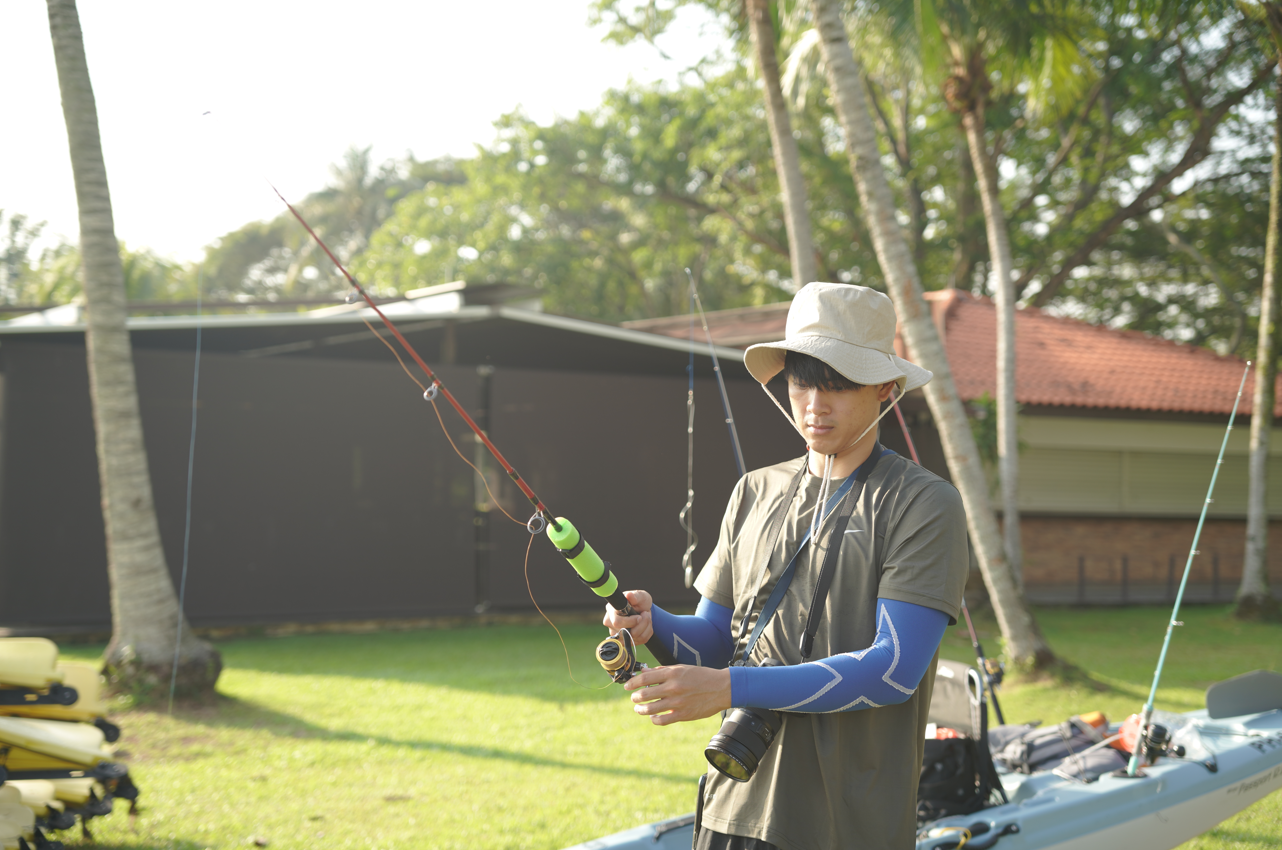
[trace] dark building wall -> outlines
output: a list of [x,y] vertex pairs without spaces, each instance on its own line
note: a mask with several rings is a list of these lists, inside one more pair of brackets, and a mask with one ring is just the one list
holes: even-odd
[[[494,375],[493,438],[554,512],[569,518],[604,559],[611,562],[625,589],[648,589],[662,605],[694,607],[698,594],[684,587],[681,561],[687,538],[677,519],[687,492],[687,383],[684,379],[503,370]],[[697,572],[714,549],[726,503],[738,477],[716,381],[698,380],[695,391],[696,405],[693,519],[700,541],[693,560]],[[799,456],[805,451],[800,438],[754,383],[732,381],[727,387],[749,470]],[[530,602],[522,572],[529,533],[494,512],[491,602],[498,608],[530,608]],[[583,606],[587,591],[546,540],[535,541],[529,564],[531,586],[540,605]],[[513,514],[524,521],[532,511],[511,482],[505,482],[500,497]]]
[[[478,603],[474,530],[474,476],[444,438],[434,412],[396,364],[311,357],[251,358],[208,353],[202,358],[193,486],[190,564],[186,610],[196,626],[469,615]],[[614,564],[625,586],[649,588],[662,604],[694,606],[696,595],[682,585],[680,562],[686,539],[676,517],[686,498],[686,379],[670,378],[498,369],[491,378],[490,434],[554,512],[570,517],[605,558]],[[105,628],[110,624],[106,562],[84,346],[4,340],[4,426],[0,455],[0,628]],[[175,587],[182,564],[193,354],[135,350],[140,402],[162,537]],[[702,379],[696,386],[695,524],[701,539],[694,563],[700,567],[714,546],[725,502],[737,477],[716,384]],[[731,381],[729,388],[749,468],[801,456],[803,443],[753,383]],[[532,610],[522,573],[529,534],[494,510],[485,597],[497,610]],[[531,548],[530,582],[542,606],[591,607],[595,600],[545,539]],[[478,375],[474,366],[440,367],[439,374],[473,416],[478,412]],[[472,460],[476,447],[465,424],[438,398],[443,419],[460,450]],[[497,474],[499,499],[522,522],[533,511],[506,476]]]
[[[202,360],[192,506],[193,517],[187,611],[195,624],[424,616],[459,613],[472,606],[471,574],[460,575],[454,564],[471,564],[471,474],[452,454],[429,407],[396,365],[293,359],[254,360],[208,353]],[[105,626],[110,622],[104,543],[84,348],[6,340],[2,350],[5,372],[5,427],[0,472],[0,626]],[[136,352],[140,404],[161,533],[170,570],[176,579],[181,568],[193,358],[190,353]],[[466,405],[474,405],[475,370],[445,367],[441,373]]]

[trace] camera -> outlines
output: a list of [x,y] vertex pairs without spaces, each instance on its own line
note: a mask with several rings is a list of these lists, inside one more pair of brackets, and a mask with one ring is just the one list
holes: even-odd
[[[726,715],[719,730],[711,739],[705,750],[705,756],[710,764],[722,774],[734,781],[746,782],[753,776],[761,760],[783,725],[784,713],[767,709],[747,708],[735,708]],[[778,659],[769,658],[760,663],[762,667],[784,666]]]

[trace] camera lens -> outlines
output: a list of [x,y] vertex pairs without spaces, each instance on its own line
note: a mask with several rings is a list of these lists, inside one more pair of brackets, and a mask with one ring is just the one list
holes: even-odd
[[740,708],[734,710],[727,716],[718,732],[713,736],[705,750],[705,756],[711,765],[724,775],[735,781],[746,782],[751,778],[783,723],[783,715],[777,711]]

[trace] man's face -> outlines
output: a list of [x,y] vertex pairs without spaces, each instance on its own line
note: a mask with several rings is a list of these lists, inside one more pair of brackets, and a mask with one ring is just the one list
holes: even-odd
[[[839,453],[851,448],[853,442],[878,415],[881,403],[889,398],[894,382],[845,390],[828,390],[797,385],[790,377],[788,384],[789,395],[794,419],[802,430],[812,450],[824,455]],[[868,432],[867,439],[875,438],[875,432]]]

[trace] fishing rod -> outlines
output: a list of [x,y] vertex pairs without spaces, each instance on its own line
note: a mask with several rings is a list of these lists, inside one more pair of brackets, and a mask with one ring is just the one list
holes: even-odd
[[1209,506],[1213,501],[1213,493],[1242,394],[1246,378],[1250,371],[1251,361],[1247,361],[1223,438],[1199,518],[1171,616],[1166,629],[1165,636],[1149,694],[1141,714],[1139,725],[1140,735],[1125,771],[1125,776],[1134,777],[1144,775],[1139,771],[1141,759],[1148,753],[1163,748],[1168,742],[1165,728],[1151,724],[1155,698],[1174,628],[1183,625],[1177,618],[1189,577],[1194,557],[1199,554],[1197,548]]
[[[968,607],[963,596],[961,606],[979,666],[984,687],[991,698],[994,710],[999,724],[1004,725],[1005,721],[995,689],[1002,681],[1004,670],[1000,661],[995,659],[987,659],[977,635]],[[913,461],[920,466],[920,459],[901,409],[896,405],[895,411],[900,427]]]
[[[378,317],[430,381],[423,394],[424,399],[434,404],[438,394],[446,399],[535,508],[535,512],[525,524],[530,534],[535,535],[546,531],[548,538],[574,569],[584,583],[597,595],[605,599],[624,617],[637,614],[624,595],[609,563],[602,559],[568,519],[554,516],[533,490],[473,419],[369,295],[365,289],[337,258],[297,210],[273,185],[273,190],[360,296]],[[656,636],[645,644],[661,665],[677,664],[676,660]]]
[[747,473],[725,383],[708,326],[706,318],[691,270],[687,267],[685,271],[689,280],[691,296],[699,315],[711,358],[720,393],[738,471],[740,478]]
[[698,544],[698,536],[693,527],[692,515],[694,495],[693,480],[695,403],[694,398],[694,319],[697,312],[703,328],[718,385],[737,469],[741,478],[746,474],[746,468],[725,383],[692,272],[687,266],[684,270],[689,280],[690,302],[690,345],[688,371],[687,416],[687,501],[678,515],[679,523],[687,534],[687,546],[682,558],[683,579],[685,587],[692,588],[694,579],[693,554]]
[[995,689],[1001,682],[1004,672],[1000,661],[987,659],[977,636],[965,599],[963,598],[961,606],[967,625],[972,643],[979,665],[984,684],[992,701],[999,725],[1006,725]]
[[687,367],[688,379],[687,406],[687,501],[679,513],[678,518],[680,525],[687,533],[687,545],[682,558],[683,581],[686,588],[692,588],[694,579],[693,556],[698,544],[698,535],[694,529],[692,516],[694,496],[693,482],[695,405],[694,394],[694,317],[695,309],[694,292],[692,287],[690,303],[689,338],[690,336],[689,359]]

